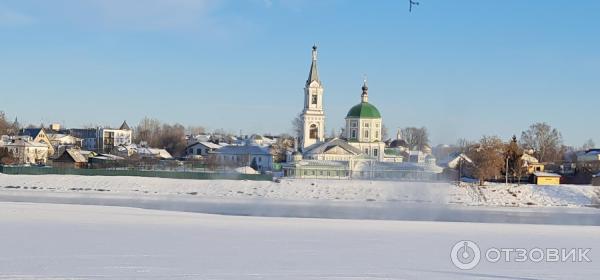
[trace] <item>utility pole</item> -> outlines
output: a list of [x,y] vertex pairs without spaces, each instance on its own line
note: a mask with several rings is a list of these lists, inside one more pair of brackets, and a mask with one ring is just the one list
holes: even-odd
[[508,185],[508,174],[509,170],[508,172],[509,166],[509,156],[506,157],[506,162],[505,177],[505,184]]

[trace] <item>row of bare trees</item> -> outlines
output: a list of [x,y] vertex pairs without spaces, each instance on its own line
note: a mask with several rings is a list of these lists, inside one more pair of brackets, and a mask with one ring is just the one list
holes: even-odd
[[[16,130],[19,128],[15,127],[14,128],[14,123],[10,123],[7,119],[5,113],[2,111],[0,111],[0,135],[3,135],[10,134]],[[11,164],[15,162],[16,162],[16,160],[12,154],[11,154],[7,148],[1,147],[0,148],[0,164]]]
[[459,140],[457,147],[460,151],[465,153],[473,162],[471,166],[473,176],[477,178],[482,184],[486,180],[493,179],[501,175],[507,175],[516,178],[520,178],[525,174],[524,163],[522,157],[524,153],[528,153],[537,158],[539,162],[548,163],[560,163],[566,160],[574,160],[567,155],[575,150],[587,150],[595,147],[594,141],[590,140],[586,141],[582,147],[576,148],[568,147],[563,144],[562,136],[560,132],[546,123],[535,123],[522,133],[519,142],[516,136],[513,136],[512,140],[506,143],[496,136],[485,136],[476,142],[471,142],[464,140]]
[[186,128],[182,125],[178,123],[173,124],[163,123],[157,119],[144,117],[134,129],[134,142],[138,143],[142,142],[146,142],[148,146],[165,149],[174,156],[181,156],[185,153],[185,149],[187,145],[186,134],[187,133],[194,135],[204,133],[205,131],[203,127],[195,126],[191,126]]

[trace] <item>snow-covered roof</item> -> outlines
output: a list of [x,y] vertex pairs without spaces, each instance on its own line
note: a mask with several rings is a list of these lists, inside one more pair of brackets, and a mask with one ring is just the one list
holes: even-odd
[[44,148],[48,148],[48,146],[44,144],[27,140],[17,140],[17,141],[6,144],[7,147],[13,146],[14,147],[25,147]]
[[64,151],[63,154],[66,153],[72,158],[74,162],[79,163],[83,163],[87,162],[87,159],[81,154],[79,150],[72,149],[68,149]]
[[539,163],[539,160],[533,156],[526,153],[524,153],[521,157],[521,159],[527,163]]
[[534,175],[537,177],[561,177],[561,175],[555,173],[543,172],[534,172]]
[[189,148],[196,145],[201,145],[211,149],[218,149],[222,147],[221,145],[206,141],[200,141],[187,146],[187,148]]
[[345,141],[338,138],[334,138],[330,140],[322,143],[316,143],[306,148],[306,153],[315,154],[321,154],[327,151],[336,146],[356,155],[363,153],[359,149],[349,144]]

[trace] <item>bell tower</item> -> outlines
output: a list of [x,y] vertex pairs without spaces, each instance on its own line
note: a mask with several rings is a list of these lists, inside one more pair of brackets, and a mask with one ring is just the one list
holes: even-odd
[[324,141],[324,125],[325,117],[323,109],[323,89],[322,84],[319,78],[317,66],[317,47],[316,45],[312,47],[312,61],[308,78],[305,85],[304,92],[304,108],[301,116],[303,125],[303,132],[301,136],[301,146],[302,150],[313,144]]

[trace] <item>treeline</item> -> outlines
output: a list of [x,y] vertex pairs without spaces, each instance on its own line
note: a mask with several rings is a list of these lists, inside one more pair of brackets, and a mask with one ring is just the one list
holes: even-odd
[[198,126],[185,127],[178,123],[171,124],[163,123],[157,119],[146,117],[140,121],[138,125],[133,128],[134,133],[133,140],[134,143],[140,143],[145,142],[150,147],[166,149],[172,156],[183,156],[185,153],[185,149],[187,146],[187,142],[186,135],[195,135],[205,133],[205,128]]
[[586,150],[596,147],[591,139],[587,141],[582,147],[576,148],[564,145],[561,133],[557,129],[552,127],[546,123],[535,123],[526,130],[521,133],[519,141],[515,135],[510,141],[505,142],[497,136],[484,136],[478,141],[474,142],[470,142],[463,139],[458,141],[457,148],[473,161],[468,166],[473,176],[479,180],[482,185],[484,181],[497,178],[502,175],[507,175],[516,178],[520,178],[525,174],[524,163],[522,158],[524,154],[529,154],[536,158],[539,162],[546,163],[554,163],[559,164],[566,161],[572,162],[576,160],[575,156],[575,152],[579,150]]
[[9,135],[17,133],[20,128],[16,122],[9,122],[4,112],[0,110],[0,135]]

